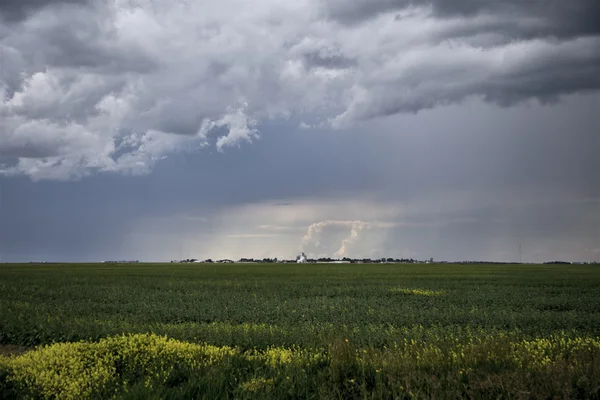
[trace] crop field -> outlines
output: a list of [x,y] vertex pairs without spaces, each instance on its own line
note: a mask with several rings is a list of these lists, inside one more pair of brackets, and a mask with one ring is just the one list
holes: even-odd
[[285,264],[0,264],[0,369],[0,398],[121,398],[126,399],[165,398],[382,399],[395,398],[408,399],[505,398],[525,399],[600,398],[600,265],[345,264],[341,265]]

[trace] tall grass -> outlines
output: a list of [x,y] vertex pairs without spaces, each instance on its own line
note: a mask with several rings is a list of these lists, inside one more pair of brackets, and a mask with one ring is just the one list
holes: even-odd
[[514,341],[503,335],[492,336],[462,344],[405,341],[380,349],[358,347],[348,340],[335,341],[325,349],[278,348],[242,351],[236,348],[187,343],[151,334],[114,336],[95,342],[62,343],[46,346],[14,358],[0,358],[0,393],[5,397],[57,398],[64,399],[117,398],[272,398],[276,399],[309,398],[373,398],[377,399],[396,398],[519,397],[538,398],[592,398],[600,395],[600,342],[598,338],[555,335],[547,339]]

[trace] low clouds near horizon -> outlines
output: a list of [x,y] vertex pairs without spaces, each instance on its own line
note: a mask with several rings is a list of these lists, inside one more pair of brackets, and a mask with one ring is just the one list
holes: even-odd
[[220,2],[148,0],[7,0],[0,2],[0,256],[3,260],[132,258],[163,260],[183,257],[291,257],[303,250],[313,256],[378,257],[382,256],[447,259],[485,259],[515,261],[515,250],[521,242],[526,261],[557,259],[600,260],[600,134],[600,3],[595,0],[489,0],[302,0],[294,2],[225,0]]

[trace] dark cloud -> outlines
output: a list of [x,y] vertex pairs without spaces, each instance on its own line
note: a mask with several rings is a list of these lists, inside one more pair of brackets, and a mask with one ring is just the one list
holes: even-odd
[[141,73],[147,73],[157,66],[157,62],[141,52],[135,51],[126,52],[121,49],[115,49],[103,39],[102,32],[92,23],[81,21],[77,23],[73,23],[68,26],[57,26],[45,33],[42,38],[43,47],[36,57],[42,57],[46,65],[58,67],[79,68],[90,68],[106,73],[123,73],[135,71]]
[[484,15],[516,21],[526,19],[538,20],[541,24],[534,28],[525,26],[520,28],[513,23],[513,30],[507,30],[502,33],[508,37],[517,37],[522,34],[529,37],[540,36],[555,36],[561,38],[586,35],[594,35],[600,33],[600,2],[593,0],[575,0],[571,1],[553,0],[507,0],[503,1],[485,0],[428,0],[424,1],[404,0],[361,0],[350,2],[342,0],[326,0],[323,7],[327,16],[344,24],[352,24],[367,20],[382,13],[395,12],[408,9],[412,7],[431,7],[434,16],[441,19],[463,17],[469,18]]
[[600,89],[600,75],[597,70],[600,66],[600,55],[590,62],[597,64],[593,65],[586,63],[561,66],[557,65],[555,69],[533,71],[519,75],[516,72],[506,76],[504,80],[493,81],[483,86],[479,91],[485,100],[503,106],[511,106],[529,98],[536,98],[545,103],[557,102],[561,95],[579,92],[594,91]]
[[[502,106],[511,106],[533,98],[545,103],[555,102],[563,95],[579,92],[594,91],[600,89],[600,37],[582,37],[569,42],[552,43],[543,41],[521,42],[485,50],[458,44],[457,48],[447,47],[440,53],[438,64],[425,62],[427,54],[417,53],[424,62],[402,68],[398,71],[387,70],[389,75],[381,80],[376,72],[372,73],[372,83],[365,97],[361,97],[340,117],[342,121],[362,120],[405,112],[417,112],[424,109],[459,102],[471,96],[477,96],[489,102]],[[394,86],[399,90],[389,90]]]
[[356,60],[350,58],[345,56],[340,52],[333,52],[320,50],[322,51],[314,51],[304,54],[304,59],[308,67],[319,67],[331,69],[343,69],[352,67],[356,65]]
[[540,27],[539,34],[560,37],[568,37],[586,35],[594,35],[600,33],[600,2],[593,0],[575,0],[566,2],[558,0],[529,0],[525,1],[517,0],[498,1],[484,0],[435,0],[431,2],[436,16],[440,17],[457,16],[471,16],[485,14],[499,16],[503,15],[509,18],[534,18],[544,22],[548,25]]
[[73,6],[74,5],[79,5],[89,3],[89,0],[2,0],[0,3],[0,21],[3,17],[6,20],[14,22],[19,21],[25,18],[33,12],[51,6],[66,4]]
[[121,74],[129,72],[148,73],[159,63],[146,52],[138,48],[124,46],[119,43],[115,29],[110,19],[110,13],[102,7],[76,7],[68,4],[56,3],[51,12],[46,12],[36,20],[36,30],[26,25],[15,25],[3,42],[7,49],[20,49],[21,62],[29,69],[35,68],[42,70],[49,67],[86,69],[105,74]]

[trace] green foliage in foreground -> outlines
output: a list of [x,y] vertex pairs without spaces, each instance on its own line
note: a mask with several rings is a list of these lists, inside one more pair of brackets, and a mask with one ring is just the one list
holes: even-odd
[[0,397],[151,398],[453,398],[470,396],[476,398],[599,398],[600,267],[591,265],[248,265],[183,265],[179,264],[93,265],[0,265],[0,343],[29,346],[48,345],[14,358],[0,358]]
[[187,343],[150,334],[108,337],[95,343],[81,342],[49,345],[13,358],[0,357],[0,397],[16,397],[74,399],[137,398],[266,398],[281,399],[304,398],[446,398],[469,397],[481,398],[514,397],[543,398],[597,398],[600,394],[600,338],[553,335],[546,339],[514,341],[502,334],[461,344],[401,342],[390,348],[361,348],[346,340],[330,344],[326,349],[276,348],[242,351],[236,348]]

